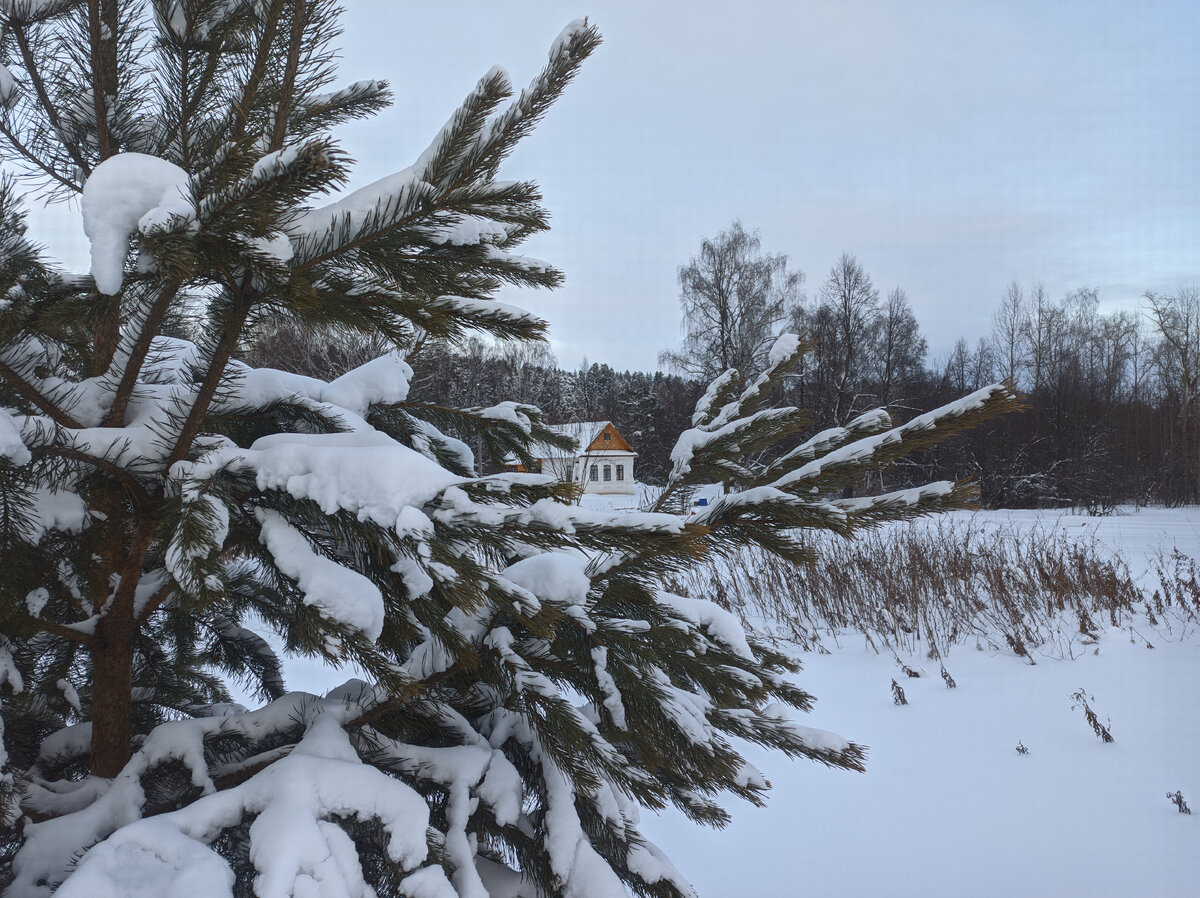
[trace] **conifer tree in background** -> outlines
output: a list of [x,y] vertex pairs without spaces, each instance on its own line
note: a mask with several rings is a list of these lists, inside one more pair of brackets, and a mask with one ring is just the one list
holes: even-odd
[[[808,709],[811,698],[787,679],[795,663],[745,634],[728,611],[661,591],[660,579],[703,555],[754,543],[801,558],[788,526],[853,527],[960,504],[970,490],[952,483],[873,500],[827,501],[820,497],[858,469],[1007,407],[1012,392],[999,386],[939,415],[889,431],[879,414],[823,434],[765,466],[741,461],[796,429],[803,415],[764,402],[804,349],[793,337],[777,342],[767,374],[745,387],[728,371],[707,394],[676,451],[671,490],[697,478],[722,479],[735,490],[697,522],[663,514],[610,515],[564,505],[571,489],[539,474],[478,475],[472,454],[445,429],[476,427],[490,451],[529,460],[528,443],[553,439],[536,409],[512,403],[464,412],[408,395],[410,372],[402,354],[418,334],[540,339],[544,323],[492,298],[503,283],[553,288],[560,273],[514,249],[548,224],[535,185],[496,179],[502,160],[543,115],[600,40],[588,23],[571,24],[554,43],[545,70],[515,98],[502,70],[488,72],[413,166],[331,202],[350,170],[328,130],[387,105],[384,81],[333,87],[337,8],[327,0],[5,0],[0,125],[7,159],[54,196],[78,196],[93,255],[90,276],[67,275],[27,240],[15,185],[0,189],[0,693],[2,704],[0,883],[13,896],[383,896],[688,895],[691,888],[637,828],[638,809],[674,805],[698,823],[723,824],[725,792],[760,803],[767,783],[737,752],[741,739],[842,768],[861,768],[861,747],[791,722],[784,708]],[[274,322],[353,331],[394,348],[329,382],[237,362],[247,337]],[[321,697],[285,692],[277,651],[256,630],[288,653],[354,665],[366,675]],[[230,703],[229,681],[273,701],[253,712]]]

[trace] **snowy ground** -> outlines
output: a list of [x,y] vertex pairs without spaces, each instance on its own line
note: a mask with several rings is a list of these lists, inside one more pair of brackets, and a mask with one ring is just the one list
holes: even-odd
[[[870,747],[867,773],[855,775],[752,750],[748,756],[775,785],[767,809],[734,803],[732,825],[724,830],[699,829],[674,812],[644,818],[643,827],[692,881],[702,898],[887,895],[892,896],[1191,896],[1200,894],[1200,635],[1194,630],[1170,640],[1148,633],[1154,650],[1116,630],[1103,636],[1096,652],[1071,661],[1039,657],[1034,667],[1013,656],[957,646],[945,661],[958,686],[947,690],[935,664],[920,656],[903,659],[924,674],[916,680],[901,675],[893,658],[866,650],[861,637],[845,636],[827,655],[805,654],[800,683],[820,700],[802,722],[838,733]],[[990,512],[952,516],[977,526],[1055,529],[1120,551],[1134,573],[1146,572],[1150,555],[1174,548],[1200,558],[1200,509],[1149,509],[1099,518],[1052,512]],[[1110,721],[1115,743],[1100,743],[1069,696],[1084,687],[1103,723]],[[288,686],[315,691],[331,683],[330,672],[292,666]],[[626,497],[584,497],[588,507],[621,508],[635,503]],[[1179,789],[1195,813],[1181,816],[1165,795]],[[896,707],[889,690],[893,676],[902,681],[909,705]]]
[[[893,658],[866,650],[861,637],[847,636],[827,655],[804,654],[805,671],[798,680],[820,700],[806,721],[870,746],[867,774],[850,774],[752,752],[751,758],[775,785],[768,808],[735,807],[733,824],[723,831],[699,830],[672,812],[644,821],[644,828],[688,875],[702,896],[892,895],[897,896],[1190,896],[1200,893],[1200,635],[1194,631],[1174,642],[1152,636],[1153,650],[1115,630],[1102,637],[1098,653],[1067,661],[1040,658],[1034,667],[1015,657],[958,646],[946,661],[958,688],[946,689],[935,664],[922,657],[904,659],[924,673],[918,680],[901,676]],[[1144,568],[1147,553],[1175,546],[1193,556],[1200,555],[1200,509],[1152,510],[1102,518],[1029,512],[980,513],[974,521],[985,526],[1055,527],[1120,549],[1135,572]],[[1069,696],[1084,686],[1102,722],[1110,720],[1115,743],[1100,743]],[[1180,789],[1195,813],[1181,816],[1165,794]],[[901,679],[909,704],[897,708],[889,691],[892,677]],[[1030,750],[1023,756],[1015,750],[1018,740]]]

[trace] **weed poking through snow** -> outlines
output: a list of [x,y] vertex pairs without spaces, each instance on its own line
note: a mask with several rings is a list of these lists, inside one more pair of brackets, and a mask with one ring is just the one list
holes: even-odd
[[1015,750],[1020,754],[1025,755],[1029,753],[1029,749],[1023,745],[1023,742],[1019,740]]
[[896,660],[902,672],[909,678],[915,679],[920,678],[921,673],[906,664],[897,657]]
[[897,681],[893,678],[891,682],[891,688],[894,704],[898,706],[908,704],[904,691]]
[[943,664],[940,667],[940,674],[945,683],[947,688],[952,689],[956,688],[957,685],[954,679]]
[[[1076,702],[1071,706],[1073,711],[1077,706],[1082,708],[1087,722],[1091,727],[1098,738],[1105,743],[1110,743],[1115,741],[1108,727],[1100,722],[1095,712],[1090,706],[1089,701],[1094,701],[1094,697],[1086,694],[1083,688],[1072,694],[1071,698]],[[1107,724],[1112,724],[1110,719]]]
[[1178,790],[1173,793],[1169,792],[1165,796],[1176,806],[1179,813],[1191,815],[1191,811],[1180,791]]

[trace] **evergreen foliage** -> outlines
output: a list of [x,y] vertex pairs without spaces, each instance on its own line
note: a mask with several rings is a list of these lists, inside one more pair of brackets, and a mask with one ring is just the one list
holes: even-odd
[[[0,190],[0,554],[0,677],[4,731],[0,876],[10,895],[451,895],[690,895],[690,886],[637,828],[638,809],[674,805],[700,824],[726,823],[725,794],[761,803],[768,783],[738,753],[744,740],[841,768],[861,769],[862,747],[790,721],[785,709],[808,710],[812,699],[788,679],[797,663],[743,632],[729,611],[663,592],[662,579],[704,555],[751,543],[802,560],[790,527],[854,528],[962,504],[971,488],[950,483],[868,499],[826,499],[858,472],[1011,406],[1012,390],[1001,385],[898,429],[876,412],[761,464],[753,458],[803,424],[803,413],[766,402],[805,348],[791,336],[774,344],[767,373],[747,384],[727,371],[704,397],[676,450],[668,492],[714,476],[732,491],[702,518],[591,513],[568,505],[572,488],[537,474],[480,475],[469,447],[445,433],[448,421],[475,428],[498,453],[553,439],[536,407],[513,403],[463,410],[410,396],[406,350],[422,336],[538,339],[545,324],[492,298],[502,284],[553,288],[561,274],[514,249],[548,224],[535,184],[497,180],[501,161],[538,121],[600,40],[586,21],[567,27],[532,85],[515,95],[501,70],[488,72],[413,166],[330,202],[351,171],[328,129],[386,105],[387,83],[371,81],[332,90],[336,7],[327,0],[12,0],[1,5],[7,78],[0,128],[12,161],[54,195],[80,194],[94,257],[91,277],[61,273],[25,239],[17,190]],[[237,361],[248,340],[279,322],[358,333],[388,349],[336,378],[309,377]],[[365,674],[322,697],[286,692],[278,651],[354,665]],[[256,712],[231,704],[231,681],[270,702]]]

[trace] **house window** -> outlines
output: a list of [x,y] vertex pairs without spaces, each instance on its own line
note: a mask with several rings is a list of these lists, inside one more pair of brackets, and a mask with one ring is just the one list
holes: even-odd
[[607,441],[611,441],[611,433],[607,432],[603,432],[603,440],[607,442]]
[[611,466],[605,465],[603,468],[603,480],[606,482],[611,481],[612,477],[612,471]]
[[616,481],[624,481],[624,465],[618,464],[616,467]]
[[589,475],[591,481],[598,481],[598,466],[595,464],[591,464],[590,469]]

